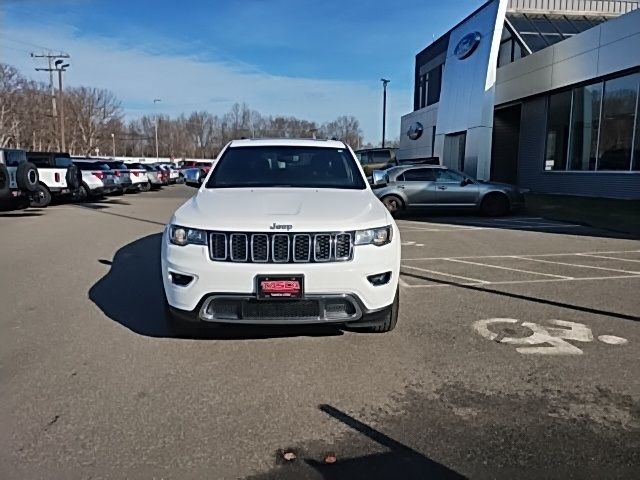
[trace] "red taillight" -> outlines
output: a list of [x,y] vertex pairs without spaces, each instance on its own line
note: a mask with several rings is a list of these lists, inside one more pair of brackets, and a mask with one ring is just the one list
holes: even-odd
[[99,171],[91,172],[93,173],[91,174],[95,176],[99,179],[103,179],[105,175],[103,172]]
[[139,174],[139,172],[134,171],[131,172],[136,178]]
[[55,182],[60,182],[60,174],[56,172],[54,175],[54,178]]
[[114,171],[114,172],[117,177],[120,177],[121,176],[121,172],[117,170]]

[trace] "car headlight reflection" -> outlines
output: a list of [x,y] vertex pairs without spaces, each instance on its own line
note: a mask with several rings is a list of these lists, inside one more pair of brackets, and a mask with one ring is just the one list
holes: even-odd
[[169,239],[172,244],[180,246],[190,245],[188,244],[197,245],[207,245],[207,235],[206,231],[175,225],[170,225],[169,230]]
[[383,227],[356,231],[354,245],[371,245],[382,246],[391,242],[393,234],[393,230],[391,226],[387,226]]

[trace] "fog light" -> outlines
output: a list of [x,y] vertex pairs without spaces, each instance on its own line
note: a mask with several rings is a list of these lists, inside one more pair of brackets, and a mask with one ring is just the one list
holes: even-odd
[[367,278],[370,283],[374,286],[379,286],[383,285],[388,284],[391,278],[391,272],[384,272],[386,273],[382,273],[368,276]]
[[173,284],[184,287],[185,286],[189,285],[193,279],[193,276],[192,276],[171,272],[170,275]]

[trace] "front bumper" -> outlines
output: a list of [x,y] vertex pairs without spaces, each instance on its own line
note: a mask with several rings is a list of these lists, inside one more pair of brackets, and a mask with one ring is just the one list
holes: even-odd
[[[178,317],[194,321],[237,323],[279,324],[314,323],[347,323],[365,320],[369,315],[386,309],[393,303],[398,285],[400,265],[400,241],[399,232],[395,231],[392,243],[382,247],[370,245],[354,247],[353,260],[346,262],[282,264],[216,262],[210,260],[207,247],[191,245],[180,247],[168,243],[166,229],[162,241],[161,264],[164,288],[168,304]],[[296,302],[292,300],[257,301],[255,288],[257,275],[304,275],[304,300],[317,301],[324,305],[338,298],[347,299],[353,306],[353,315],[343,316],[328,315],[321,307],[318,315],[307,315],[298,318],[290,313],[284,318],[260,319],[251,314],[249,319],[242,315],[224,319],[216,315],[212,317],[207,315],[206,304],[213,298],[239,298],[253,306],[253,302]],[[385,285],[374,286],[366,277],[387,272],[391,273],[389,281]],[[193,277],[186,286],[176,285],[172,279],[172,273]]]

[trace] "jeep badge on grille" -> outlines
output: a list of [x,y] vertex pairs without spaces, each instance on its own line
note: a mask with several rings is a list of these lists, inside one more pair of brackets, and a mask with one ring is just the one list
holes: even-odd
[[292,229],[293,227],[292,225],[278,224],[277,224],[274,222],[269,228],[272,230],[286,230],[288,231]]

